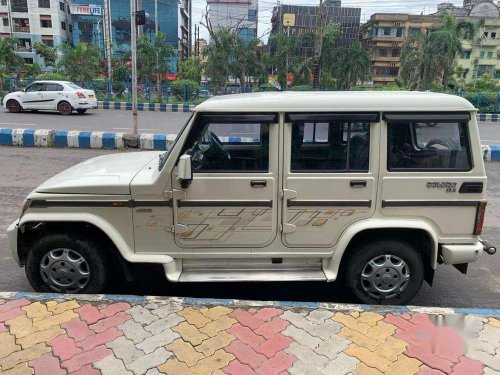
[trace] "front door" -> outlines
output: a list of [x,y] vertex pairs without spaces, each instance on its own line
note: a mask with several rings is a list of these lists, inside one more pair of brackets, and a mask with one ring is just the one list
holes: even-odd
[[252,247],[263,247],[271,243],[277,235],[278,221],[277,200],[278,194],[278,115],[265,114],[199,114],[191,129],[181,153],[191,155],[192,160],[193,180],[187,188],[181,188],[177,179],[177,171],[175,167],[172,176],[172,186],[176,187],[173,200],[175,227],[175,240],[178,246],[185,248],[216,248],[221,251],[251,254]]
[[44,101],[43,95],[44,83],[39,83],[35,82],[26,88],[25,90],[21,95],[21,104],[24,109],[44,109],[46,105]]
[[285,119],[283,194],[283,228],[282,241],[286,247],[333,247],[340,235],[348,226],[356,221],[369,217],[374,211],[376,192],[376,179],[378,163],[377,145],[379,141],[378,114],[361,113],[357,114],[315,113],[289,113]]

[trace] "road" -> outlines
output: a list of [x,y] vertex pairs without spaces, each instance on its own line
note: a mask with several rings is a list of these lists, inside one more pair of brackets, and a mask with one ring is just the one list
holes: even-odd
[[[22,201],[28,193],[44,180],[60,171],[86,159],[110,152],[124,152],[116,151],[0,147],[0,201],[3,209],[0,218],[0,291],[22,291],[31,290],[24,274],[24,269],[18,267],[12,259],[8,245],[5,230],[9,224],[19,216]],[[239,283],[229,286],[218,284],[167,284],[160,268],[147,266],[139,269],[141,281],[132,285],[123,284],[115,287],[110,292],[121,294],[168,295],[200,297],[270,300],[353,302],[345,293],[341,285],[337,284],[313,283],[270,283],[265,284]],[[418,305],[464,307],[500,308],[500,254],[493,256],[483,255],[480,260],[469,267],[469,274],[465,276],[450,266],[441,266],[437,269],[433,287],[424,284],[419,294],[413,302]],[[488,213],[483,237],[495,244],[500,244],[500,192],[497,188],[500,184],[500,163],[488,163],[487,168],[489,179],[489,198]]]
[[[18,114],[12,114],[0,109],[0,127],[49,129],[64,130],[105,131],[112,131],[123,132],[130,131],[131,127],[131,111],[109,110],[94,110],[82,115],[74,114],[68,117],[62,116],[56,113],[48,112],[25,112]],[[148,133],[160,133],[165,134],[178,133],[190,115],[190,113],[150,112],[139,112],[139,130]],[[481,122],[479,127],[481,138],[483,144],[500,144],[500,122],[496,123],[488,122]]]

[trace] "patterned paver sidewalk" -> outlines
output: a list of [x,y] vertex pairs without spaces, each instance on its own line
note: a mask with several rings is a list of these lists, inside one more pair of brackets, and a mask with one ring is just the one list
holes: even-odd
[[0,374],[7,374],[161,374],[234,374],[403,374],[500,374],[500,311],[413,308],[409,307],[379,309],[365,306],[351,305],[247,302],[242,301],[104,296],[75,296],[16,294],[0,293]]

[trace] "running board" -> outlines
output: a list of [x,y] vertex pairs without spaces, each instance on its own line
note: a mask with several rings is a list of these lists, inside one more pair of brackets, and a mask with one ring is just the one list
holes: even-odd
[[263,282],[272,281],[276,282],[283,281],[325,281],[326,277],[322,269],[313,269],[268,269],[264,270],[232,269],[195,269],[183,270],[179,279],[180,282]]

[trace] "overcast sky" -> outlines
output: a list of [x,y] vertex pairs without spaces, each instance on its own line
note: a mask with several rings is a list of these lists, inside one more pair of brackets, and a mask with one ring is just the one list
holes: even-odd
[[[361,14],[361,23],[365,22],[369,18],[371,14],[379,12],[402,13],[420,14],[423,12],[427,14],[435,12],[438,3],[449,2],[457,6],[461,6],[463,1],[449,0],[385,0],[361,0],[357,1],[351,0],[342,0],[342,5],[348,7],[359,7],[362,9]],[[271,16],[273,7],[277,4],[278,0],[274,1],[270,0],[259,0],[259,11],[258,36],[266,42],[271,26]],[[199,24],[206,10],[206,0],[192,0],[193,14],[193,24]],[[300,5],[307,5],[316,6],[319,4],[319,0],[281,0],[281,4]],[[208,33],[202,25],[200,31],[200,36],[208,40]]]

